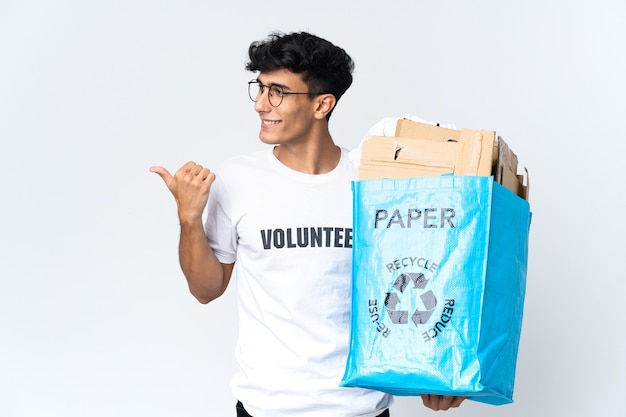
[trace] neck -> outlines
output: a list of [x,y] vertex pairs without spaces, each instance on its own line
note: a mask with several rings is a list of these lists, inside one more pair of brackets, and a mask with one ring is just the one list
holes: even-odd
[[341,156],[341,149],[336,146],[329,133],[316,141],[308,141],[304,143],[288,144],[283,144],[279,145],[274,148],[274,154],[279,161],[291,169],[304,173],[314,175],[324,174],[333,170],[339,163]]

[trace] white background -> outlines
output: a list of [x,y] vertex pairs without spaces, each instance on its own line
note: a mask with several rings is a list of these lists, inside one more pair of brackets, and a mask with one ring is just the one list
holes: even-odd
[[[243,69],[248,45],[275,30],[309,30],[345,48],[356,61],[355,79],[330,121],[336,142],[348,148],[356,146],[370,127],[383,118],[407,114],[460,127],[493,130],[502,135],[530,172],[532,222],[526,307],[513,404],[496,407],[469,401],[448,416],[626,416],[626,347],[624,307],[626,269],[623,166],[625,142],[626,6],[622,0],[575,1],[326,1],[304,2],[286,1],[130,0],[92,1],[0,0],[0,166],[2,170],[0,219],[0,417],[234,416],[234,401],[227,386],[234,369],[235,317],[234,286],[220,299],[204,307],[190,296],[177,262],[178,225],[173,200],[159,178],[147,167],[160,163],[173,170],[191,158],[212,168],[227,156],[262,148],[257,138],[259,122],[246,93],[246,82],[254,76]],[[394,417],[435,415],[422,407],[420,398],[399,398],[391,411]]]

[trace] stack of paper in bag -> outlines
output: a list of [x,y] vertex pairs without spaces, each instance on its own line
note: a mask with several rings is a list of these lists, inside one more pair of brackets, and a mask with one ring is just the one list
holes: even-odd
[[402,178],[433,176],[448,174],[471,176],[493,176],[494,180],[524,199],[528,200],[528,185],[524,175],[518,174],[518,162],[517,157],[500,136],[493,131],[464,129],[457,130],[419,122],[408,119],[398,119],[394,136],[372,136],[363,142],[359,172],[359,179]]

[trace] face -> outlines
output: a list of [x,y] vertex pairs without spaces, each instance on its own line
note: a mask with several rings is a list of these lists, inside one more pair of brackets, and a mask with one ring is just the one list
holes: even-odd
[[[313,127],[316,121],[315,112],[318,103],[307,94],[288,95],[284,96],[281,104],[277,108],[270,105],[267,95],[269,90],[266,88],[254,104],[255,111],[259,114],[261,121],[261,127],[259,137],[262,142],[274,145],[304,143],[313,136]],[[285,69],[278,70],[259,74],[258,79],[263,85],[279,85],[287,92],[309,92],[308,86],[302,80],[301,75]]]

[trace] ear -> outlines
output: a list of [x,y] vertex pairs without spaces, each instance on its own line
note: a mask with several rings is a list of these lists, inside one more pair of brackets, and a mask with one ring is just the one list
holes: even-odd
[[316,104],[315,113],[315,117],[318,119],[325,119],[328,114],[335,106],[337,101],[334,95],[330,94],[321,94],[323,95],[316,96],[314,100]]

